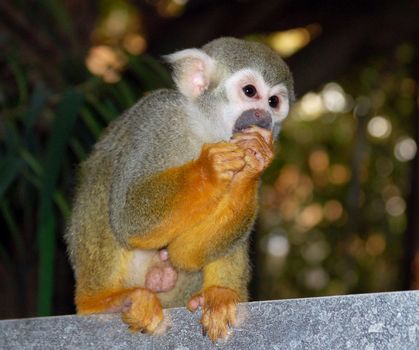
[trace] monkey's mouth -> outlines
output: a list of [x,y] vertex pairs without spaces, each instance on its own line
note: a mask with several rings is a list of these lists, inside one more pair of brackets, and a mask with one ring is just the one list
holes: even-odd
[[233,133],[237,133],[242,131],[252,126],[257,126],[267,130],[271,130],[272,122],[272,118],[269,112],[263,110],[257,109],[251,109],[243,112],[236,121],[233,129]]

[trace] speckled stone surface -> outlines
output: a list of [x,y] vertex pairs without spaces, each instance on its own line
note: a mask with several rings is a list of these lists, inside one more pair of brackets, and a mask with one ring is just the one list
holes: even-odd
[[163,335],[153,337],[139,333],[130,333],[117,315],[75,316],[50,317],[44,318],[0,321],[0,349],[172,349],[183,350],[220,348],[231,349],[275,349],[362,349],[366,350],[399,349],[419,350],[419,291],[370,294],[248,303],[240,305],[240,317],[244,319],[227,341],[214,345],[203,335],[199,323],[200,313],[192,314],[183,308],[164,310],[172,325],[168,331]]

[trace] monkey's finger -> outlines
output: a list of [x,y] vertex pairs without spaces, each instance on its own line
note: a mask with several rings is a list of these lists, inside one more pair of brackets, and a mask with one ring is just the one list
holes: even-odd
[[217,171],[218,175],[218,177],[220,180],[230,182],[233,177],[235,173],[235,171],[230,170],[226,171],[222,170],[223,171]]
[[196,295],[189,300],[187,306],[188,310],[192,312],[195,312],[199,307],[204,305],[204,297],[201,295]]
[[233,141],[241,148],[243,149],[246,147],[243,147],[243,142],[252,142],[253,144],[253,148],[256,150],[254,151],[259,150],[259,151],[264,150],[264,152],[267,152],[270,148],[261,136],[255,133],[251,134],[247,134],[249,135],[244,134],[242,135],[238,138]]
[[251,150],[252,151],[254,155],[259,154],[258,158],[269,160],[271,157],[272,152],[270,148],[265,144],[261,144],[259,140],[251,138],[247,139],[249,140],[243,139],[245,140],[241,140],[238,143],[239,146],[246,150],[246,155],[252,154],[247,151]]
[[244,157],[243,158],[235,159],[217,164],[215,167],[216,171],[220,172],[233,171],[233,172],[240,171],[246,164]]
[[247,133],[256,132],[260,134],[264,139],[266,143],[271,144],[273,143],[273,139],[272,132],[269,130],[256,126],[252,126],[249,128],[242,131],[247,134]]
[[261,155],[263,154],[257,152],[253,154],[253,158],[251,155],[251,160],[249,164],[255,169],[259,170],[257,171],[262,171],[267,168],[267,167],[270,163],[272,158],[266,155]]
[[261,157],[254,154],[249,151],[249,154],[245,157],[246,165],[253,169],[259,169],[263,168],[263,161],[259,160],[261,159]]
[[199,305],[199,301],[198,298],[194,298],[190,299],[187,305],[188,310],[192,312],[194,312],[198,309]]
[[[263,157],[266,161],[270,161],[273,157],[273,149],[271,145],[266,144],[266,143],[260,135],[256,136],[250,134],[248,139],[245,138],[245,137],[241,140],[244,142],[254,143],[253,144],[252,148],[255,152],[259,152]],[[243,147],[244,146],[239,143],[237,144],[241,147]]]
[[251,132],[249,131],[248,133],[242,134],[233,140],[231,141],[236,144],[241,140],[248,140],[253,139],[258,140],[259,144],[260,142],[261,147],[265,147],[272,148],[272,144],[268,144],[263,136],[257,132]]
[[235,159],[242,159],[244,156],[244,151],[241,149],[239,148],[235,151],[223,152],[217,153],[213,155],[213,158],[220,162],[229,161]]
[[222,152],[236,151],[237,150],[237,146],[230,142],[229,143],[223,142],[224,143],[220,143],[214,144],[204,145],[204,151],[208,152],[209,155]]

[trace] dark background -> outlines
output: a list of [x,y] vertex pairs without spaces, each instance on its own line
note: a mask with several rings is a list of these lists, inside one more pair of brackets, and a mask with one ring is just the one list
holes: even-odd
[[227,35],[265,42],[284,55],[294,75],[297,101],[282,131],[275,162],[265,175],[260,198],[260,214],[252,239],[252,259],[254,275],[251,285],[252,299],[268,299],[412,289],[419,288],[419,187],[418,143],[419,7],[417,1],[290,1],[152,0],[146,1],[8,0],[0,2],[0,207],[0,318],[73,313],[73,276],[66,257],[63,232],[70,210],[78,163],[84,159],[107,124],[149,90],[172,85],[168,71],[158,57],[185,47],[199,47],[214,38]]

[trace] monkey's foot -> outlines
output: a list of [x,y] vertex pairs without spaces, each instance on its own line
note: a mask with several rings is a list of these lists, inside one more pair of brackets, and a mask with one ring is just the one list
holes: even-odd
[[163,319],[163,311],[162,306],[157,296],[152,292],[146,289],[139,288],[130,294],[129,298],[130,304],[122,314],[122,319],[129,327],[133,331],[139,331],[153,333]]
[[223,339],[227,337],[230,327],[236,325],[237,303],[239,302],[240,298],[238,293],[231,289],[222,287],[213,286],[207,288],[201,293],[192,297],[189,301],[187,306],[190,311],[195,311],[200,305],[202,308],[202,314],[201,323],[203,327],[203,330],[209,337],[214,342],[219,339]]

